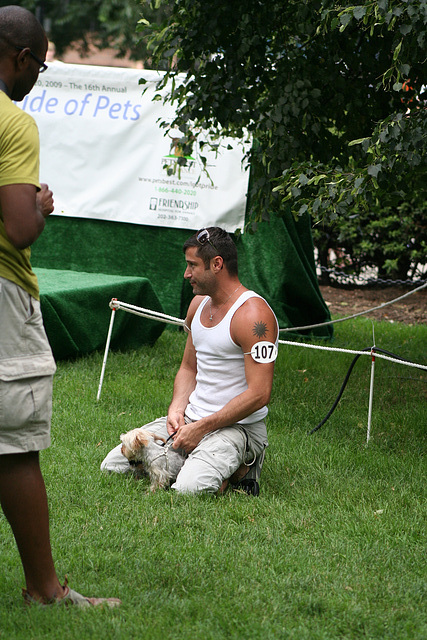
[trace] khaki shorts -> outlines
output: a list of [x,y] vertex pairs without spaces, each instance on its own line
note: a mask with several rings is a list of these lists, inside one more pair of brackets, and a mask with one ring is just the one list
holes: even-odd
[[0,455],[38,451],[50,446],[50,430],[52,407],[52,394],[53,376],[41,376],[43,377],[19,379],[7,382],[0,380]]
[[42,450],[50,445],[50,427],[52,407],[52,393],[53,377],[56,367],[44,329],[39,303],[20,287],[0,276],[0,455]]
[[[219,429],[204,436],[196,448],[188,455],[184,464],[171,488],[181,493],[218,492],[224,480],[229,478],[239,467],[244,462],[248,464],[252,463],[255,455],[264,455],[265,444],[247,450],[247,436],[241,426],[237,424],[232,426]],[[124,473],[131,471],[131,467],[127,459],[121,452],[121,444],[110,451],[100,466],[102,470]],[[166,424],[167,417],[162,417],[144,426],[144,428],[161,436],[166,439],[168,435]],[[254,425],[254,431],[265,431],[265,426],[261,422]]]

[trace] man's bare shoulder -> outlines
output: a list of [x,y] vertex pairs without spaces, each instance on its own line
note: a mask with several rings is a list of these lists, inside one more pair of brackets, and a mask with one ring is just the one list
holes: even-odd
[[265,300],[259,297],[251,297],[241,305],[234,315],[231,329],[238,342],[240,334],[247,335],[249,332],[253,337],[255,341],[260,340],[269,340],[274,341],[277,336],[277,320],[275,314]]
[[188,308],[186,318],[186,325],[190,330],[191,326],[191,323],[197,309],[200,305],[202,301],[206,298],[206,296],[200,295],[196,295],[192,300]]
[[254,296],[249,298],[237,309],[236,314],[247,319],[260,314],[264,314],[273,318],[275,318],[274,313],[271,308],[266,301],[262,298],[258,296]]

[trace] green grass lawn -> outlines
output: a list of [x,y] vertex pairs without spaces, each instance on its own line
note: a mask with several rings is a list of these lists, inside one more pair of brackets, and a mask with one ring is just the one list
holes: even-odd
[[[74,362],[59,362],[54,384],[53,445],[40,455],[50,503],[52,544],[59,576],[68,575],[70,586],[89,596],[118,596],[124,601],[120,609],[98,610],[25,608],[19,593],[24,581],[16,547],[6,520],[0,513],[1,566],[0,581],[0,639],[110,639],[141,638],[165,640],[333,639],[337,638],[414,639],[427,638],[426,607],[425,452],[427,372],[377,359],[376,367],[371,441],[366,445],[371,358],[360,357],[338,407],[325,425],[312,436],[307,433],[325,416],[336,397],[353,356],[284,345],[280,346],[268,423],[270,440],[258,499],[231,491],[222,496],[177,496],[171,491],[148,493],[148,481],[101,473],[98,466],[106,454],[118,441],[121,433],[165,414],[186,337],[176,330],[166,330],[155,346],[109,356],[101,400],[95,402],[103,354],[97,353]],[[426,365],[427,326],[409,326],[375,322],[376,346]],[[332,346],[359,350],[372,345],[372,321],[360,318],[337,325]]]

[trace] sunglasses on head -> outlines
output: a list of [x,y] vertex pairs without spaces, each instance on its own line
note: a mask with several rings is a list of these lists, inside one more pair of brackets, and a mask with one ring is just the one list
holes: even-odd
[[218,251],[214,244],[211,242],[210,237],[209,231],[205,228],[204,228],[197,233],[196,238],[198,242],[201,246],[203,246],[207,243],[208,243],[213,247],[216,252],[218,252]]

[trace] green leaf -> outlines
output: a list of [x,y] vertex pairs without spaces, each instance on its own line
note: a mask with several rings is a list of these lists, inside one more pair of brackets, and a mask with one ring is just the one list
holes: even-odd
[[348,146],[353,146],[361,144],[367,140],[369,140],[369,138],[361,138],[359,139],[353,140],[348,143]]
[[368,174],[375,178],[377,177],[382,168],[382,165],[380,164],[376,164],[378,165],[370,165],[367,170]]
[[314,184],[317,186],[320,181],[326,179],[327,177],[327,175],[325,174],[322,174],[315,176],[314,180]]
[[402,47],[402,40],[401,40],[394,50],[393,55],[393,59],[395,62],[398,58]]
[[340,19],[341,25],[346,26],[351,22],[352,17],[350,13],[349,12],[345,12],[340,15]]
[[365,16],[366,12],[366,7],[364,6],[359,5],[359,6],[354,7],[353,12],[354,18],[358,20],[362,19]]
[[412,25],[410,24],[404,24],[403,26],[402,24],[399,28],[400,33],[405,36],[409,34],[410,33],[412,29]]

